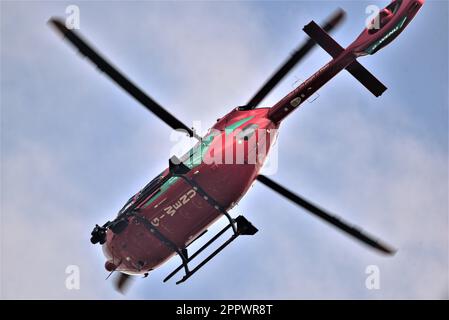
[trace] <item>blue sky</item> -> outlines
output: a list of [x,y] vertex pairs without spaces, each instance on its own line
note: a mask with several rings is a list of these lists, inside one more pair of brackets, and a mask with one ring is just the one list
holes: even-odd
[[[347,11],[347,20],[333,35],[345,47],[359,34],[366,18],[365,9],[370,3],[385,7],[386,1],[192,2],[50,2],[1,1],[1,298],[62,298],[66,299],[123,298],[112,289],[111,281],[105,281],[104,260],[100,247],[89,244],[89,233],[94,225],[110,219],[130,196],[166,167],[172,145],[169,128],[149,113],[81,58],[45,24],[50,16],[65,16],[65,8],[72,3],[80,6],[81,33],[142,88],[188,125],[197,120],[206,129],[235,106],[245,103],[271,73],[305,37],[301,27],[313,19],[319,23],[339,5]],[[392,44],[375,55],[359,60],[389,88],[380,98],[375,98],[345,71],[320,90],[318,100],[305,104],[282,124],[279,139],[279,168],[273,179],[399,248],[395,257],[384,257],[345,236],[257,183],[233,211],[232,215],[244,214],[260,231],[253,237],[238,240],[185,284],[162,283],[162,279],[179,262],[175,258],[144,280],[138,279],[126,298],[149,299],[242,299],[260,298],[313,299],[448,298],[448,3],[444,1],[427,1],[412,23]],[[270,106],[290,91],[296,78],[305,79],[329,60],[329,56],[317,47],[267,98],[262,105]],[[79,265],[81,274],[81,290],[66,290],[66,265]],[[365,268],[376,264],[380,270],[380,290],[367,290]],[[225,221],[221,221],[211,231],[218,230]]]

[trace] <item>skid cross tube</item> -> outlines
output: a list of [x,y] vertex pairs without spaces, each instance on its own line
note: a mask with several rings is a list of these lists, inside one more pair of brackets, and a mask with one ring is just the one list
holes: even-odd
[[[232,226],[229,224],[219,232],[213,237],[209,240],[191,256],[187,259],[187,263],[191,261],[199,254],[205,249],[209,246],[224,233]],[[167,276],[163,281],[164,282],[165,282],[172,278],[178,271],[182,269],[183,265],[180,265]]]
[[186,274],[182,279],[176,282],[176,284],[179,284],[185,281],[189,278],[195,273],[209,261],[225,248],[227,246],[239,236],[238,232],[237,234],[234,234],[225,242],[218,248],[202,261],[192,270],[187,273]]
[[[185,274],[182,279],[176,282],[177,285],[185,281],[189,278],[220,252],[238,237],[241,235],[254,235],[258,231],[247,219],[242,216],[238,216],[234,221],[236,222],[237,226],[237,232],[232,234],[230,238],[227,240],[210,254],[195,267],[190,271]],[[229,224],[220,231],[189,257],[188,258],[186,263],[188,263],[198,256],[199,254],[207,248],[229,229],[233,225]],[[167,276],[163,281],[166,282],[171,278],[179,271],[180,271],[183,266],[184,265],[180,265]]]

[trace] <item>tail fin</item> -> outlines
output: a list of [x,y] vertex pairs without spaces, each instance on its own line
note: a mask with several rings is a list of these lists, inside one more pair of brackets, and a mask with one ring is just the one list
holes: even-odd
[[[312,21],[303,28],[304,32],[305,32],[323,48],[327,52],[334,58],[338,57],[341,54],[346,50],[338,44],[331,36],[318,25],[313,21]],[[346,67],[346,70],[352,75],[374,95],[377,97],[381,95],[381,94],[388,88],[384,85],[373,75],[357,61],[354,61]]]

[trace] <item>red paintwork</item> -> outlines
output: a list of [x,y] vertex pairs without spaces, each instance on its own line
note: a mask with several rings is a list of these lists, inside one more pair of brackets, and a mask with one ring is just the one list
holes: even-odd
[[[394,14],[390,14],[387,21],[377,32],[370,34],[366,27],[355,41],[350,45],[337,57],[333,59],[272,107],[268,116],[273,122],[280,122],[292,112],[303,102],[307,99],[337,74],[348,66],[357,58],[364,55],[373,54],[388,44],[400,34],[416,14],[424,2],[424,0],[396,0],[391,2],[387,8],[399,3],[399,6]],[[384,40],[373,53],[367,53],[366,51],[371,46],[384,38]],[[399,29],[386,38],[385,38],[404,18],[406,19]],[[300,99],[298,103],[293,103],[296,99]],[[386,8],[380,11],[387,11]]]
[[[239,201],[248,190],[254,181],[265,159],[261,159],[257,164],[235,164],[235,149],[238,145],[235,136],[242,130],[238,128],[226,137],[225,127],[249,116],[255,116],[249,121],[244,123],[241,128],[251,124],[257,124],[259,130],[273,130],[279,127],[267,118],[268,107],[246,111],[240,111],[235,109],[217,122],[212,128],[220,131],[220,135],[215,137],[205,157],[204,162],[190,171],[187,176],[193,179],[212,197],[225,208],[230,209]],[[168,238],[180,247],[184,247],[192,241],[217,219],[221,217],[220,213],[197,194],[188,202],[179,208],[173,216],[167,215],[163,209],[177,201],[181,196],[193,188],[180,178],[168,190],[149,206],[138,212],[150,221],[164,215],[157,228]],[[102,247],[108,260],[107,267],[111,270],[110,261],[119,266],[117,270],[132,274],[139,273],[144,273],[158,266],[175,254],[147,231],[141,224],[136,224],[132,218],[129,225],[122,233],[115,235],[108,229],[107,236],[107,241]],[[230,147],[234,150],[234,159],[233,164],[207,164],[212,151],[216,152],[220,149],[223,155],[230,153]],[[269,135],[264,137],[256,131],[255,138],[243,142],[246,151],[243,159],[248,160],[248,149],[253,150],[257,141],[259,145],[266,143],[269,148],[274,141],[269,139]],[[168,168],[164,171],[164,175],[168,174]]]
[[[394,0],[387,7],[381,10],[382,15],[380,28],[377,32],[371,33],[366,27],[358,37],[346,50],[353,52],[357,56],[367,55],[366,49],[372,44],[380,40],[388,34],[394,27],[400,23],[402,19],[406,19],[400,28],[390,37],[384,43],[381,47],[382,48],[393,40],[401,33],[414,17],[426,0]],[[397,10],[392,11],[396,5],[399,5]]]
[[[250,124],[257,124],[259,129],[268,130],[277,129],[284,118],[294,110],[306,99],[364,52],[370,46],[384,37],[403,17],[408,16],[403,28],[409,23],[424,1],[420,0],[403,0],[395,15],[386,14],[383,27],[372,35],[365,29],[359,37],[340,55],[327,64],[271,108],[262,108],[246,111],[233,110],[214,125],[213,129],[219,130],[205,156],[205,161],[186,174],[195,181],[224,208],[230,209],[239,201],[248,190],[257,176],[265,158],[254,164],[215,164],[207,164],[207,159],[212,156],[211,152],[221,150],[222,154],[227,154],[238,147],[236,136],[240,131],[238,128],[226,137],[225,127],[250,116],[255,117],[239,127],[244,127]],[[185,247],[222,215],[198,194],[178,209],[173,216],[166,215],[163,209],[177,201],[193,188],[184,181],[180,179],[148,207],[142,209],[138,212],[152,222],[163,215],[156,228],[180,248]],[[111,270],[117,265],[116,270],[131,274],[142,274],[157,267],[175,254],[148,232],[146,228],[131,218],[128,227],[120,234],[114,235],[111,230],[107,230],[107,241],[102,247],[107,258],[106,269]],[[264,138],[256,134],[256,138],[243,142],[246,149],[253,150],[256,142],[271,147],[274,139]],[[168,174],[168,168],[163,172],[164,176]],[[382,47],[390,42],[385,41]],[[249,154],[245,152],[245,160]]]

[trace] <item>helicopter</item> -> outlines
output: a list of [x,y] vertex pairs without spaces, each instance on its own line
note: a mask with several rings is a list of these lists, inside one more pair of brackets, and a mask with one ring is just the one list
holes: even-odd
[[[346,49],[339,45],[329,34],[343,19],[345,14],[341,8],[330,16],[321,27],[313,21],[304,26],[303,31],[310,37],[295,50],[289,59],[270,77],[256,94],[244,105],[236,107],[216,122],[203,137],[178,119],[144,92],[97,52],[78,33],[67,27],[61,18],[52,17],[48,23],[101,71],[148,110],[173,129],[184,132],[198,143],[181,158],[174,156],[168,160],[168,167],[128,200],[114,219],[101,225],[96,225],[91,233],[91,243],[100,244],[106,257],[105,268],[111,274],[115,272],[120,273],[115,287],[122,292],[127,286],[132,275],[148,276],[151,271],[160,266],[177,254],[182,262],[163,281],[167,281],[183,269],[184,275],[176,284],[186,281],[238,237],[253,235],[259,231],[243,214],[233,218],[229,212],[242,198],[253,184],[257,181],[354,238],[386,255],[392,255],[397,251],[382,241],[366,233],[284,187],[270,178],[260,173],[269,152],[276,141],[280,125],[284,119],[331,79],[343,70],[347,71],[375,96],[379,97],[388,88],[358,62],[358,58],[376,53],[394,40],[412,20],[423,4],[425,0],[394,0],[379,12],[371,25],[365,27],[359,36]],[[257,107],[294,66],[298,64],[318,43],[332,58],[329,62],[271,107]],[[209,227],[223,216],[229,223],[193,253],[189,252],[189,246],[207,233]],[[206,249],[221,238],[229,229],[232,235],[192,268],[192,262]]]

